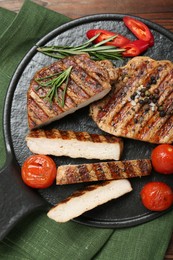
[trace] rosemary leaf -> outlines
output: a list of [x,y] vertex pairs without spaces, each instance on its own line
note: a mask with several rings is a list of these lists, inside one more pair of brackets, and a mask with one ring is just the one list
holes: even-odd
[[[63,107],[65,103],[65,97],[68,85],[69,79],[70,74],[72,69],[72,66],[69,67],[69,68],[60,73],[57,73],[40,78],[36,78],[35,80],[39,86],[38,87],[36,90],[37,90],[42,87],[44,87],[49,88],[49,89],[45,97],[44,98],[50,103],[54,102],[53,101],[53,100],[57,101],[60,106]],[[64,89],[62,93],[62,101],[58,96],[58,87],[59,89],[62,85],[63,83],[64,85]]]
[[97,34],[89,40],[82,44],[74,47],[72,46],[48,46],[38,47],[37,50],[42,53],[48,56],[55,58],[61,59],[71,55],[78,55],[82,54],[87,53],[93,58],[97,60],[110,59],[122,59],[122,54],[125,50],[126,49],[121,49],[114,47],[116,46],[104,45],[104,44],[112,40],[117,37],[116,35],[111,37],[96,44],[92,44],[92,42],[100,35],[98,34]]

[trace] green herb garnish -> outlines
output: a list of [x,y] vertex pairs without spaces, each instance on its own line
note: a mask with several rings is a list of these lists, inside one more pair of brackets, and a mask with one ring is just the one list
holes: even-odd
[[[72,68],[72,66],[69,67],[69,68],[60,73],[53,74],[42,78],[36,78],[35,81],[37,82],[39,86],[36,90],[37,90],[41,87],[43,87],[50,88],[45,97],[44,98],[50,102],[48,103],[52,103],[54,99],[56,100],[61,107],[63,107],[65,103],[65,97],[69,80],[69,78]],[[64,82],[64,88],[62,94],[62,101],[58,96],[58,88],[61,87]]]
[[116,59],[121,60],[122,58],[122,54],[125,50],[126,49],[121,49],[114,47],[116,46],[104,45],[104,44],[112,40],[117,37],[116,35],[111,37],[96,44],[92,44],[92,42],[100,35],[98,34],[97,34],[89,40],[84,43],[80,45],[75,47],[71,46],[50,46],[38,47],[37,50],[42,53],[51,57],[60,59],[72,55],[77,55],[87,53],[93,58],[97,60],[112,59]]

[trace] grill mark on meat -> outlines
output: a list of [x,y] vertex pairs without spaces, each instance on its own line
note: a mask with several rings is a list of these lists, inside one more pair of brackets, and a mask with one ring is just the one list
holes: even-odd
[[65,177],[64,175],[64,180],[62,180],[62,184],[65,180],[66,181],[69,183],[81,182],[82,180],[81,179],[81,175],[80,174],[76,175],[73,173],[73,170],[67,169],[67,173]]
[[81,180],[83,182],[88,182],[90,178],[90,176],[86,165],[82,164],[84,165],[78,165],[77,170],[78,168],[80,178],[78,179]]
[[138,177],[146,176],[150,174],[152,168],[151,163],[149,159],[145,159],[141,160],[137,160],[117,161],[105,162],[89,164],[73,165],[66,165],[58,167],[57,172],[57,176],[56,183],[61,185],[66,184],[78,183],[83,182],[88,182],[105,180],[122,179]]
[[[127,127],[127,132],[129,132],[132,125],[133,126],[134,134],[134,135],[139,133],[140,130],[146,127],[148,127],[148,121],[154,116],[155,112],[150,109],[149,111],[145,111],[145,105],[141,105],[137,104],[134,109],[135,113],[132,112],[131,120],[129,120]],[[160,83],[158,83],[151,88],[150,90],[151,94],[153,94],[155,89],[158,89],[160,92],[161,93],[159,99],[161,98],[162,92],[160,88],[161,84],[164,82],[167,75],[167,73],[162,80],[160,76]],[[143,120],[143,116],[145,115],[145,120]],[[134,126],[134,118],[136,123]],[[140,138],[140,135],[139,136]]]
[[[159,141],[160,139],[164,142],[167,143],[169,140],[171,144],[172,142],[173,144],[173,126],[172,128],[173,122],[173,117],[172,117],[168,119],[167,120],[163,126],[157,134],[158,136]],[[168,137],[171,136],[172,136],[172,138]]]
[[110,79],[108,75],[107,71],[100,66],[99,65],[99,70],[98,67],[94,65],[96,64],[90,59],[86,59],[84,60],[81,55],[78,55],[76,59],[77,64],[88,73],[88,75],[98,82],[100,84],[102,84],[103,81],[108,80],[109,83],[110,81]]
[[[152,130],[153,131],[152,127],[153,123],[156,119],[156,116],[160,122],[160,124],[162,120],[162,125],[163,123],[163,119],[160,121],[160,117],[158,116],[158,112],[150,110],[149,111],[145,111],[145,105],[141,106],[143,105],[136,104],[135,107],[136,108],[132,107],[131,112],[129,117],[130,121],[129,119],[125,125],[125,122],[127,121],[124,120],[121,125],[120,127],[127,127],[126,131],[125,135],[126,134],[131,130],[133,130],[133,135],[135,136],[136,134],[138,138],[144,138],[144,136],[142,136],[142,131]],[[162,104],[164,101],[166,104],[166,100],[164,100],[168,98],[163,99],[163,95],[160,90],[160,97],[158,101],[158,103]],[[163,84],[163,80],[159,83],[161,84],[157,84],[157,89],[160,89],[160,85]],[[150,89],[151,94],[152,93],[153,93],[156,88],[155,86]],[[165,94],[166,92],[168,97],[170,93],[166,91],[165,90]],[[156,125],[156,129],[154,131],[160,130],[158,127],[158,130]],[[134,118],[137,123],[135,125],[134,122]],[[170,90],[170,88],[167,89]],[[151,122],[151,124],[148,123]],[[161,103],[160,101],[161,98]]]
[[[83,190],[79,190],[75,191],[72,195],[64,199],[59,203],[64,204],[65,204],[73,198],[80,197],[82,195],[83,195],[89,191],[97,190],[98,187],[98,185],[88,185],[90,186],[86,186]],[[109,181],[105,181],[100,183],[99,184],[99,186],[105,186],[109,184],[111,182]],[[53,207],[51,208],[53,208],[57,207],[55,206]]]
[[[28,99],[27,103],[28,109],[28,116],[29,126],[31,129],[38,126],[42,125],[61,118],[66,115],[75,111],[81,107],[87,105],[93,101],[98,99],[107,94],[111,88],[110,83],[110,79],[108,75],[101,66],[94,61],[90,60],[89,55],[79,55],[77,56],[69,57],[58,61],[42,69],[36,73],[30,85],[28,92]],[[47,88],[41,86],[34,80],[37,78],[43,78],[63,71],[69,67],[72,64],[72,70],[69,79],[68,87],[66,92],[65,99],[65,103],[63,107],[54,99],[52,103],[48,102],[44,98],[50,89],[49,87]],[[65,85],[66,84],[62,84],[57,91],[59,100],[62,100],[62,95]],[[31,111],[30,105],[32,105],[30,101],[31,97],[35,102],[32,110],[33,110],[35,114],[32,122],[33,113],[30,113]],[[47,81],[49,79],[44,79],[43,81]],[[38,111],[40,114],[36,116]],[[45,112],[41,112],[42,109]],[[90,71],[93,69],[94,72]]]
[[[173,138],[171,133],[172,121],[173,100],[172,95],[173,87],[173,64],[169,61],[156,61],[146,57],[139,57],[131,60],[124,68],[120,68],[119,78],[113,89],[103,101],[99,101],[92,105],[91,106],[90,113],[94,120],[102,130],[115,135],[146,141],[154,143],[167,142],[171,143]],[[140,97],[137,99],[131,100],[131,94],[138,90],[140,83],[143,88],[151,84],[149,91],[153,96],[157,88],[158,98],[157,103],[151,109],[151,105],[141,104],[138,101]],[[160,117],[157,107],[161,105],[166,113],[165,117]],[[152,83],[151,78],[154,78],[156,81]],[[118,86],[118,91],[115,91],[116,86]],[[140,71],[136,73],[136,67]],[[144,63],[144,66],[141,64]],[[139,63],[139,59],[141,59]]]
[[[69,80],[70,82],[68,88],[67,87],[66,98],[68,95],[69,101],[70,99],[74,101],[74,103],[78,104],[79,102],[79,94],[82,99],[84,98],[85,99],[89,97],[87,93],[78,86],[77,85],[72,79],[71,77]],[[68,68],[68,67],[65,66],[64,67],[62,62],[60,62],[60,64],[61,68],[59,68],[57,63],[52,64],[50,70],[47,70],[45,74],[45,70],[41,71],[40,74],[38,72],[38,77],[36,78],[40,78],[45,77],[52,74],[59,73]],[[45,92],[45,88],[41,88],[37,91],[36,91],[39,96],[46,96],[48,89]],[[62,92],[63,87],[64,83],[60,88],[59,87],[57,91],[58,93],[59,98]],[[36,83],[35,90],[38,86],[38,84]],[[76,63],[71,64],[74,66],[75,64]],[[66,105],[68,106],[68,101]]]
[[[99,181],[100,180],[104,180],[105,178],[105,174],[101,164],[97,163],[99,164],[92,164],[92,170],[95,174],[97,179],[95,179]],[[90,174],[89,175],[90,177]]]
[[[106,123],[109,125],[112,120],[112,119],[116,113],[116,112],[119,113],[119,110],[123,107],[124,107],[123,103],[127,101],[126,100],[130,98],[130,97],[136,90],[140,84],[139,80],[142,75],[141,76],[141,71],[143,72],[147,66],[149,64],[146,62],[139,67],[138,66],[138,70],[135,70],[133,74],[128,76],[126,68],[122,69],[120,74],[122,74],[123,83],[126,83],[122,85],[122,83],[120,80],[120,85],[123,87],[118,87],[119,91],[118,92],[114,92],[115,86],[112,92],[110,93],[110,97],[112,94],[112,98],[109,98],[108,96],[107,103],[108,104],[104,104],[103,110],[98,112],[98,121],[99,119],[99,118],[104,120],[104,115],[105,117],[107,116],[107,120],[105,122]],[[109,114],[109,116],[108,118],[107,114]],[[138,84],[135,83],[138,82]],[[108,121],[107,121],[108,119],[110,120]],[[111,110],[111,114],[110,112]],[[101,111],[101,115],[100,113]]]
[[55,129],[46,130],[42,129],[31,130],[27,137],[33,137],[38,138],[45,137],[51,139],[59,138],[62,139],[66,140],[70,140],[74,139],[82,141],[90,141],[96,143],[118,143],[122,143],[122,141],[121,139],[111,135],[106,135],[94,134],[86,132],[76,132],[69,130],[68,131]]
[[[69,66],[73,66],[73,68],[70,76],[76,84],[80,86],[89,96],[91,96],[99,91],[100,91],[100,84],[102,84],[102,82],[97,80],[99,79],[97,78],[92,78],[88,71],[85,71],[86,68],[82,66],[78,66],[80,65],[76,62],[76,58],[74,61],[73,57],[69,57],[71,58],[66,58],[64,61],[65,68],[68,68]],[[85,81],[85,85],[82,84],[83,81]]]
[[[70,83],[67,89],[67,90],[66,94],[71,97],[76,104],[80,104],[81,101],[84,101],[90,97],[85,91],[81,88],[71,79],[70,78]],[[79,98],[80,95],[80,100]]]
[[[114,111],[111,107],[111,112],[105,121],[106,124],[109,125],[116,126],[117,131],[117,133],[119,128],[121,130],[123,127],[124,129],[124,134],[127,134],[128,131],[125,129],[126,125],[129,125],[130,127],[129,120],[133,118],[134,118],[135,114],[143,107],[138,103],[136,103],[135,106],[134,106],[128,103],[131,101],[128,101],[133,93],[138,90],[139,84],[138,82],[140,78],[136,77],[135,80],[133,75],[132,80],[133,82],[131,87],[128,89],[122,89],[126,94],[124,98],[120,99],[118,95],[116,94],[117,97],[115,102],[114,103],[115,108]],[[157,75],[158,70],[160,73],[160,66],[159,64],[157,68],[156,66],[152,71],[152,76],[154,73],[156,77]],[[147,83],[149,83],[150,78],[146,73],[146,77],[142,76],[143,80],[147,86]],[[143,69],[143,67],[139,67],[139,71]],[[116,124],[119,122],[122,122],[118,124],[118,128]],[[127,81],[126,84],[130,85],[129,81],[128,83]],[[139,74],[141,78],[140,71],[139,73]],[[125,104],[122,102],[126,102]],[[128,117],[126,116],[128,113]],[[109,112],[108,110],[107,115]],[[143,115],[143,110],[142,113]],[[159,70],[158,68],[159,66]]]
[[115,164],[111,162],[107,163],[107,167],[108,167],[111,174],[111,179],[116,179],[127,178],[127,175],[125,171],[124,170],[124,163],[126,162],[123,162],[119,161],[118,164]]
[[[148,121],[146,119],[146,123],[144,127],[142,127],[140,133],[139,133],[141,138],[145,138],[145,136],[149,137],[150,139],[153,134],[153,132],[155,132],[155,136],[154,137],[156,142],[158,142],[158,135],[157,133],[161,131],[161,129],[164,125],[166,122],[166,121],[170,120],[170,117],[172,117],[168,115],[164,115],[166,116],[161,118],[160,117],[158,112],[153,112],[151,117],[150,117]],[[169,97],[173,91],[170,91],[170,88],[169,88],[165,90],[163,94],[161,94],[159,101],[161,100],[160,104],[162,104],[163,103],[165,108],[168,107],[164,110],[168,110],[168,108],[173,108],[172,107],[172,102],[167,102]]]

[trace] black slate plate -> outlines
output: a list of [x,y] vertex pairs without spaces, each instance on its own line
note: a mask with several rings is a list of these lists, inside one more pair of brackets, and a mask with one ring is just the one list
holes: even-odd
[[[0,198],[1,206],[4,210],[2,215],[3,225],[3,231],[0,233],[2,238],[20,218],[30,212],[48,204],[50,207],[68,196],[74,191],[83,187],[88,184],[80,184],[57,187],[56,185],[44,190],[38,190],[39,197],[34,191],[22,184],[20,177],[20,167],[26,158],[31,154],[26,146],[25,137],[28,131],[26,104],[26,94],[31,79],[36,71],[55,60],[37,52],[35,45],[28,53],[19,66],[14,75],[10,85],[6,100],[4,115],[4,128],[6,144],[7,144],[8,158],[5,169],[1,173],[8,172],[9,178],[2,182],[7,194],[10,193],[9,187],[9,183],[15,183],[15,191],[25,193],[21,196],[16,197],[11,195],[10,198],[6,197],[11,206],[9,212],[9,205],[2,200],[4,196],[4,191]],[[135,179],[131,180],[133,192],[89,211],[74,220],[75,221],[84,224],[99,227],[115,228],[134,226],[148,221],[160,216],[166,212],[158,213],[149,211],[144,208],[140,200],[140,191],[144,184],[154,180],[166,182],[173,187],[173,176],[166,176],[158,174],[153,171],[152,176],[139,179]],[[133,39],[135,38],[124,25],[122,19],[124,15],[108,14],[100,14],[81,18],[68,23],[58,28],[47,35],[37,43],[37,46],[50,45],[78,45],[87,40],[85,36],[86,31],[92,28],[103,28],[109,30],[116,31]],[[173,59],[173,34],[158,25],[137,17],[139,19],[148,25],[154,34],[155,41],[155,45],[144,54],[156,59]],[[71,129],[77,131],[87,131],[91,133],[102,133],[88,115],[88,106],[46,127],[47,128]],[[142,142],[126,139],[124,139],[125,146],[122,159],[130,159],[149,158],[154,145]],[[65,157],[57,158],[53,157],[57,164],[78,163],[88,162],[88,160],[82,159],[72,159]],[[115,66],[120,66],[126,63],[128,60],[122,61],[114,61]],[[11,175],[12,175],[11,168],[15,168],[16,176],[12,182]],[[17,209],[14,210],[17,204]]]

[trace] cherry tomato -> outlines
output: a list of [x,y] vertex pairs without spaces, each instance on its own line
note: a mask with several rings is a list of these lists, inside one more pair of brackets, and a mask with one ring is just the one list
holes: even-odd
[[153,167],[155,170],[156,171],[163,174],[173,174],[173,146],[169,144],[162,144],[160,145],[159,145],[155,148],[153,150],[151,154],[151,159]]
[[28,157],[24,163],[22,167],[22,173],[21,171],[23,181],[29,186],[33,188],[46,188],[50,186],[51,186],[55,179],[56,175],[56,165],[54,161],[49,157],[45,155],[33,155],[29,157]]
[[141,40],[136,40],[134,41],[122,46],[123,49],[125,49],[127,50],[123,52],[123,56],[126,57],[134,57],[139,55],[148,49],[149,45],[148,42]]
[[100,34],[94,41],[94,43],[98,43],[111,37],[116,35],[117,37],[115,38],[111,41],[106,43],[105,45],[111,45],[116,47],[120,47],[130,42],[130,40],[124,36],[120,34],[117,34],[113,32],[101,29],[92,29],[88,31],[87,32],[86,34],[89,39],[90,39],[98,34]]
[[141,40],[146,41],[149,43],[149,46],[153,46],[154,44],[154,37],[147,25],[146,25],[142,22],[138,20],[128,16],[122,17],[125,24],[128,28],[137,38]]
[[166,184],[163,182],[149,182],[143,187],[140,194],[143,205],[148,209],[152,211],[162,211],[168,209],[173,203],[173,193],[171,187]]

